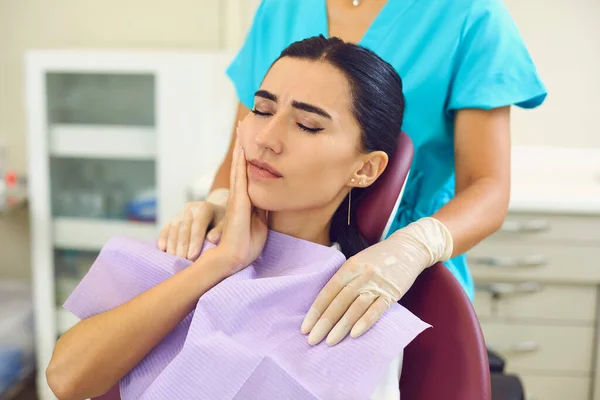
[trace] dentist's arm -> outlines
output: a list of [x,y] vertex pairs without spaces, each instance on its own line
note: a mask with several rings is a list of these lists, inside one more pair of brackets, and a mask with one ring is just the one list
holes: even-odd
[[83,399],[102,395],[124,376],[136,365],[180,322],[190,313],[201,296],[207,291],[229,275],[229,260],[220,253],[217,248],[206,252],[192,265],[158,285],[113,310],[103,313],[80,322],[62,336],[58,341],[46,373],[49,386],[59,399]]

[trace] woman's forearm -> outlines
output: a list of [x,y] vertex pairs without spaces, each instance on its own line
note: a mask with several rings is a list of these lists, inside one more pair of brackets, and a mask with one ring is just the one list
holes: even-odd
[[101,395],[107,391],[134,367],[191,312],[201,296],[227,276],[227,263],[215,249],[207,251],[192,265],[165,281],[117,308],[82,321],[62,336],[57,343],[49,366],[46,373],[50,387],[60,399],[83,399]]

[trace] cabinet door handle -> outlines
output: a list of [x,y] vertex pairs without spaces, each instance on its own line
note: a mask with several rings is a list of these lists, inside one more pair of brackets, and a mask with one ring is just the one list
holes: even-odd
[[545,220],[522,220],[520,221],[505,221],[500,229],[500,232],[514,233],[535,232],[539,232],[546,231],[550,229],[550,223]]
[[542,290],[542,286],[537,282],[507,283],[501,282],[496,282],[487,284],[476,285],[476,289],[490,293],[493,295],[519,294],[536,293]]
[[517,268],[520,267],[531,267],[542,266],[548,263],[545,256],[541,255],[529,255],[531,256],[517,257],[487,256],[470,256],[468,261],[478,264],[493,267]]
[[537,352],[541,347],[539,343],[535,341],[531,340],[532,341],[525,341],[506,346],[489,346],[494,350],[500,353],[515,353],[519,354]]

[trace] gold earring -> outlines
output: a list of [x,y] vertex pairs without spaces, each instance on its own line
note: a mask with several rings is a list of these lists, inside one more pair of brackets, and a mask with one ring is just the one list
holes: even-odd
[[352,189],[351,187],[349,192],[348,199],[349,197],[348,206],[348,210],[347,223],[349,227],[351,220],[351,195]]
[[365,182],[364,181],[360,181],[359,184],[359,186],[364,186]]
[[355,182],[355,178],[352,178],[351,181],[351,183],[354,183]]

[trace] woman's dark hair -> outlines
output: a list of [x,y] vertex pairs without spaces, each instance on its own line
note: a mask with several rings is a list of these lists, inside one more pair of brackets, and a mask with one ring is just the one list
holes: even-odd
[[[383,151],[391,158],[396,146],[402,124],[405,105],[401,78],[392,66],[370,50],[334,37],[328,39],[321,35],[293,43],[282,52],[278,59],[288,57],[325,62],[335,67],[345,75],[349,83],[352,103],[352,111],[360,127],[361,133],[361,152]],[[346,257],[350,257],[369,246],[360,233],[356,221],[356,208],[366,189],[354,188],[352,192],[351,217],[351,226],[347,224],[348,206],[348,198],[344,199],[333,215],[330,232],[330,239],[338,243]]]

